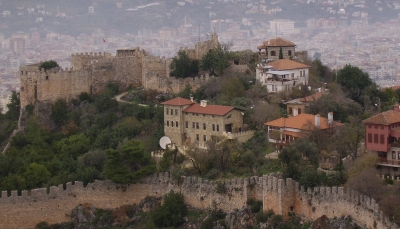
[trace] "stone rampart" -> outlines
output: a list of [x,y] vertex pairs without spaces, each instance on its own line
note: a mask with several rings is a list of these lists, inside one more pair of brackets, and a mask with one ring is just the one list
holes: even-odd
[[[188,79],[174,79],[169,77],[169,67],[171,60],[164,57],[158,57],[152,56],[145,51],[138,48],[122,49],[117,50],[115,57],[108,53],[88,53],[72,54],[71,59],[72,69],[65,69],[55,68],[47,70],[38,69],[39,64],[24,66],[20,67],[21,97],[21,106],[24,107],[30,104],[35,106],[37,101],[52,104],[59,98],[69,100],[77,97],[80,93],[85,92],[95,94],[101,93],[109,83],[117,83],[122,91],[131,86],[143,86],[147,89],[154,89],[165,92],[170,91],[177,93],[184,89],[187,85],[191,85],[193,89],[198,88],[204,81],[204,77],[192,80]],[[199,59],[211,49],[218,45],[218,36],[214,34],[211,40],[199,42],[192,51],[187,50],[192,58]]]
[[22,191],[20,195],[14,190],[8,198],[6,190],[1,193],[0,204],[0,228],[8,229],[21,228],[33,228],[39,221],[45,221],[51,224],[69,221],[69,215],[72,209],[78,205],[88,203],[100,208],[116,208],[123,205],[139,203],[143,199],[148,196],[160,197],[172,190],[180,192],[184,195],[186,203],[194,207],[205,209],[211,205],[214,200],[225,211],[238,209],[245,205],[247,200],[251,198],[263,201],[263,210],[271,209],[277,214],[282,214],[286,219],[291,211],[310,219],[315,219],[323,215],[330,217],[349,215],[364,228],[398,229],[398,226],[390,222],[383,214],[376,201],[353,191],[348,191],[341,187],[319,187],[305,191],[303,187],[299,187],[298,183],[290,179],[285,180],[272,176],[241,178],[223,181],[225,192],[217,192],[217,182],[204,180],[196,177],[185,177],[182,182],[178,183],[170,177],[170,173],[162,173],[148,177],[135,184],[125,185],[116,184],[110,181],[96,181],[84,187],[82,182],[69,183],[45,189],[36,189],[28,191]]

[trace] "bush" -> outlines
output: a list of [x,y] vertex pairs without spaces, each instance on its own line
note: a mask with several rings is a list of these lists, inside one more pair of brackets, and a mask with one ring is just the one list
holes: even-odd
[[43,221],[41,222],[37,224],[36,223],[35,229],[49,229],[50,227],[48,223]]
[[182,223],[183,219],[187,214],[188,210],[184,202],[184,198],[182,194],[172,191],[168,194],[164,195],[164,202],[162,206],[155,210],[152,216],[153,221],[156,226],[161,227],[175,227]]
[[216,192],[220,194],[225,194],[226,192],[226,188],[224,183],[222,182],[217,182],[216,187]]
[[59,67],[59,64],[57,62],[53,60],[49,60],[49,61],[42,62],[39,66],[38,68],[39,70],[43,68],[47,70],[48,69],[54,68],[55,67]]
[[247,205],[250,205],[251,209],[251,210],[253,213],[257,213],[262,209],[262,205],[263,205],[262,201],[257,201],[253,199],[249,199],[248,201],[247,199]]
[[256,214],[256,218],[257,222],[263,222],[263,223],[267,222],[270,217],[274,215],[274,212],[271,210],[269,210],[265,212],[261,211]]

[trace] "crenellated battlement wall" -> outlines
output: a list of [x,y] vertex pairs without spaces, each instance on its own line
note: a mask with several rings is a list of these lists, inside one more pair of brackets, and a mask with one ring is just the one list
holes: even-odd
[[6,190],[1,193],[0,204],[0,228],[10,229],[15,228],[33,228],[38,222],[43,221],[53,224],[71,220],[68,216],[73,208],[78,205],[88,203],[100,208],[116,208],[123,205],[139,203],[143,199],[148,196],[160,197],[172,190],[180,192],[184,195],[186,203],[194,207],[205,209],[211,205],[213,201],[217,202],[220,208],[226,211],[242,208],[250,198],[263,201],[263,210],[271,209],[277,214],[282,214],[284,218],[289,218],[289,211],[310,219],[315,219],[323,215],[330,217],[349,215],[364,228],[395,229],[400,228],[388,220],[383,214],[375,200],[342,187],[321,187],[305,190],[296,182],[290,179],[283,180],[273,176],[242,178],[222,181],[226,191],[218,194],[217,187],[219,182],[205,180],[195,177],[186,177],[179,183],[171,178],[170,174],[166,172],[148,177],[135,184],[127,185],[116,184],[110,181],[96,181],[84,187],[82,182],[69,183],[53,187],[26,191],[22,191],[20,197],[16,191],[12,191],[8,198]]
[[[138,47],[130,49],[117,49],[115,57],[108,53],[80,53],[71,55],[71,59],[72,69],[55,68],[46,70],[42,69],[38,69],[40,63],[20,67],[21,97],[21,106],[24,107],[29,104],[34,105],[38,102],[45,104],[52,104],[59,98],[70,100],[77,97],[80,93],[85,92],[92,94],[97,94],[102,92],[106,88],[107,84],[112,83],[118,84],[121,90],[124,90],[130,86],[143,86],[147,89],[154,89],[165,92],[170,91],[176,93],[184,89],[186,85],[190,85],[195,89],[199,87],[204,81],[204,79],[174,79],[169,77],[171,59],[157,56],[153,56]],[[207,41],[199,42],[192,51],[186,48],[192,58],[199,59],[211,49],[219,45],[216,33],[211,40]]]
[[91,64],[91,62],[95,60],[99,60],[112,57],[111,54],[104,52],[105,53],[98,52],[100,53],[95,53],[89,52],[91,53],[85,52],[87,53],[83,53],[71,54],[71,64],[73,67],[73,68],[78,70],[83,69]]

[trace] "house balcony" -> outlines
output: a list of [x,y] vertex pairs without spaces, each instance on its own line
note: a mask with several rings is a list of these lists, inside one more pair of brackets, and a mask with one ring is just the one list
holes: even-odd
[[400,167],[400,162],[399,160],[395,160],[389,159],[385,157],[381,157],[380,159],[379,157],[378,165],[382,166],[395,167]]

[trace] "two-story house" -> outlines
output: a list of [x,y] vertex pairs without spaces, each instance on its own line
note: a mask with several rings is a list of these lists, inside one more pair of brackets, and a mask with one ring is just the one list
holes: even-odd
[[334,134],[337,127],[343,126],[344,125],[333,120],[333,114],[331,111],[328,115],[328,118],[320,117],[320,114],[315,115],[302,113],[292,117],[284,118],[283,117],[266,123],[268,134],[267,134],[269,142],[280,144],[282,146],[288,145],[292,141],[305,136],[310,133],[313,129],[317,128],[329,134]]
[[171,142],[179,146],[182,146],[193,143],[198,146],[204,148],[207,141],[211,140],[217,137],[225,137],[231,139],[236,138],[240,141],[245,141],[252,137],[254,131],[243,131],[243,111],[231,106],[208,105],[206,100],[202,100],[200,104],[190,100],[179,97],[163,102],[164,108],[164,129],[165,135],[171,139]]
[[262,45],[256,47],[259,49],[259,54],[261,58],[264,58],[274,60],[278,60],[279,58],[279,53],[281,48],[282,50],[283,58],[285,59],[289,59],[295,56],[295,51],[296,45],[292,42],[282,38],[279,37],[277,38],[264,41]]
[[378,164],[381,169],[381,173],[384,175],[399,176],[400,174],[399,170],[400,164],[400,108],[399,104],[393,105],[393,110],[383,112],[362,121],[365,125],[365,142],[366,148],[369,152],[374,153],[380,158]]
[[290,91],[292,87],[300,84],[304,85],[308,85],[309,74],[309,70],[310,66],[292,60],[286,59],[281,59],[272,62],[264,63],[262,62],[256,69],[256,80],[262,84],[266,86],[268,91],[271,92]]

